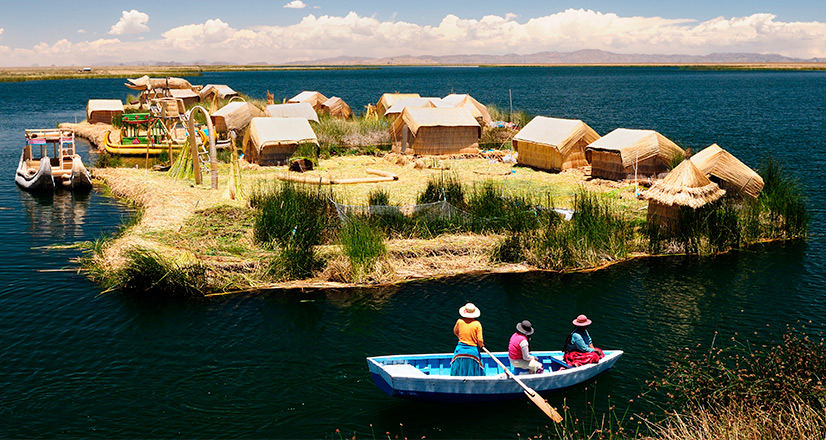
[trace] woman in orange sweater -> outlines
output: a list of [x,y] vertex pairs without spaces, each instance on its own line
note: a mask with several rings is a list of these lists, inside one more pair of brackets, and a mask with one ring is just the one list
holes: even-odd
[[472,303],[468,303],[459,309],[460,319],[458,319],[454,327],[454,334],[458,337],[458,342],[451,363],[451,376],[481,376],[485,375],[481,361],[480,348],[484,347],[481,323],[477,319],[481,314],[479,309]]

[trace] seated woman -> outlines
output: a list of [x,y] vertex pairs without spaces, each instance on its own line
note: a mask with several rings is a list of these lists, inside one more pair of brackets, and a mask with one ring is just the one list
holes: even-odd
[[542,364],[535,356],[530,355],[529,345],[530,337],[534,332],[531,322],[526,319],[516,325],[517,331],[511,336],[508,351],[508,355],[512,368],[517,369],[528,370],[531,374],[540,373],[544,370]]
[[479,309],[472,303],[468,303],[459,309],[460,319],[458,319],[454,327],[454,334],[457,336],[458,340],[451,363],[450,376],[484,376],[485,374],[481,361],[480,348],[484,346],[481,323],[477,319],[481,313]]
[[592,323],[584,314],[579,316],[572,322],[575,327],[566,340],[563,350],[565,353],[563,359],[570,366],[575,367],[592,363],[597,363],[605,355],[601,349],[594,347],[592,340],[587,330],[588,326]]

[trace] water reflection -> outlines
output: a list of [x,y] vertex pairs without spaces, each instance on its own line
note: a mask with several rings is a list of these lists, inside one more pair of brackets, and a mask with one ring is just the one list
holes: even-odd
[[90,191],[57,191],[53,193],[41,194],[27,192],[19,189],[18,193],[20,203],[25,211],[28,218],[28,231],[32,236],[41,237],[48,237],[60,239],[82,235],[82,228],[85,222],[90,202],[91,195]]

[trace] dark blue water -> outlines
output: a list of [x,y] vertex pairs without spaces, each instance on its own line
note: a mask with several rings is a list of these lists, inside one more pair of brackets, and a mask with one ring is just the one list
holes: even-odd
[[[371,439],[370,424],[379,436],[388,431],[414,438],[475,437],[494,438],[534,433],[549,422],[527,401],[461,406],[419,404],[387,397],[372,384],[363,358],[370,355],[451,351],[455,342],[452,330],[458,307],[470,299],[481,308],[487,346],[503,350],[517,320],[531,319],[537,329],[532,345],[538,349],[557,349],[576,314],[585,313],[594,320],[591,332],[599,346],[627,351],[614,369],[596,381],[597,401],[628,402],[666,365],[666,356],[681,347],[710,343],[715,330],[724,335],[780,331],[788,324],[811,321],[810,326],[823,330],[826,315],[823,217],[824,140],[826,136],[826,72],[703,72],[664,68],[392,68],[379,70],[212,73],[189,79],[195,83],[224,83],[260,99],[268,90],[280,99],[308,89],[342,97],[358,112],[385,92],[417,91],[423,95],[470,93],[482,102],[507,108],[511,89],[514,108],[549,116],[581,118],[602,134],[618,127],[654,129],[696,151],[715,141],[753,167],[769,152],[793,170],[807,190],[813,215],[812,236],[806,241],[767,245],[718,257],[639,260],[595,273],[570,275],[534,274],[473,276],[380,289],[267,292],[185,303],[105,293],[78,273],[63,271],[81,251],[45,248],[92,239],[115,230],[130,211],[125,206],[99,193],[39,198],[18,190],[12,180],[26,128],[51,127],[60,122],[82,119],[88,98],[123,98],[129,92],[119,80],[80,80],[0,84],[0,160],[8,177],[0,187],[0,270],[4,286],[0,291],[0,411],[1,437],[149,437],[336,438],[335,428]],[[584,386],[549,395],[552,404],[585,409]],[[650,410],[647,404],[634,403],[633,410]]]

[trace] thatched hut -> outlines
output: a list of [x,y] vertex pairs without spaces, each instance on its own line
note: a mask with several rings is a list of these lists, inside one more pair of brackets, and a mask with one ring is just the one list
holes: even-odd
[[317,137],[306,118],[288,118],[256,117],[251,120],[248,131],[244,138],[244,153],[247,161],[264,166],[272,166],[286,163],[291,155],[298,149],[299,145],[310,143],[318,145]]
[[208,84],[201,89],[200,94],[202,100],[212,99],[214,94],[219,99],[224,99],[233,97],[239,94],[227,85],[213,84]]
[[273,117],[299,117],[316,122],[319,122],[318,115],[310,103],[289,103],[287,104],[276,104],[268,105],[265,110],[266,116]]
[[720,147],[715,143],[689,158],[704,175],[724,189],[730,194],[740,194],[756,198],[762,190],[764,183],[761,176],[728,152]]
[[481,134],[481,128],[475,119],[465,108],[433,108],[407,107],[391,126],[391,136],[393,140],[393,151],[399,153],[423,155],[434,155],[472,153],[478,153],[478,140]]
[[197,104],[201,99],[200,94],[190,89],[169,89],[169,97],[170,97],[182,100],[185,106],[189,107]]
[[656,176],[668,172],[670,162],[679,157],[684,156],[685,152],[673,142],[657,132],[650,130],[620,129],[615,130],[590,144],[585,148],[586,156],[592,167],[591,176],[612,180],[621,180],[629,178],[648,176]]
[[492,119],[485,105],[482,104],[468,94],[450,94],[440,100],[442,103],[456,107],[466,107],[477,120],[481,124],[486,124],[491,123]]
[[522,128],[513,138],[513,145],[518,154],[517,163],[541,169],[557,171],[589,165],[585,153],[585,147],[599,139],[599,135],[590,127],[580,120],[571,120],[537,116]]
[[441,98],[431,97],[419,97],[417,98],[404,98],[397,101],[385,111],[386,112],[382,115],[389,119],[394,120],[400,116],[404,109],[409,107],[414,108],[451,108],[454,106],[442,103]]
[[265,116],[264,112],[254,105],[243,101],[235,101],[229,103],[210,115],[214,127],[217,132],[227,132],[234,129],[238,134],[248,127],[252,118]]
[[114,99],[90,99],[87,104],[86,110],[87,120],[90,124],[100,123],[111,124],[114,117],[119,117],[123,114],[124,108],[122,101]]
[[388,108],[389,108],[398,101],[405,98],[418,98],[421,96],[417,93],[384,93],[380,98],[376,106],[376,113],[379,115],[384,115]]
[[329,114],[332,116],[346,119],[351,117],[352,113],[350,108],[341,98],[337,97],[331,97],[323,103],[321,107],[321,111]]
[[324,102],[325,102],[329,99],[322,94],[316,91],[304,91],[286,101],[289,103],[301,103],[305,102],[310,104],[317,113],[320,110]]
[[696,209],[719,199],[725,194],[725,190],[720,189],[718,185],[710,181],[694,164],[691,160],[684,160],[663,179],[653,184],[641,197],[649,201],[647,220],[652,223],[668,226],[676,226],[679,222],[681,206]]

